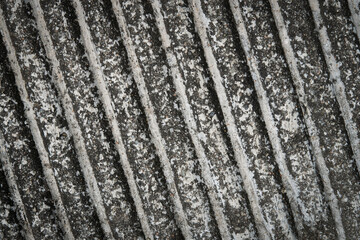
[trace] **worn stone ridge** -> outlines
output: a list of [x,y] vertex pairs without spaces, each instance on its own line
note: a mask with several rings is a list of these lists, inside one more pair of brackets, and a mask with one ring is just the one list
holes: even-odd
[[0,3],[0,240],[27,239],[360,239],[360,0],[318,0],[298,1],[276,0],[97,0],[7,0]]

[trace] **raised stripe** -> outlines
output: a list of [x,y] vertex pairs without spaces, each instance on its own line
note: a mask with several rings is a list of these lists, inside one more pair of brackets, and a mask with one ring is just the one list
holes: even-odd
[[17,216],[24,232],[25,238],[28,240],[35,240],[26,212],[20,193],[17,186],[16,179],[16,178],[14,174],[13,168],[8,155],[5,148],[5,142],[3,134],[0,131],[0,158],[2,165],[11,194],[13,200],[16,206]]
[[152,104],[149,97],[148,91],[147,91],[141,68],[139,64],[126,22],[124,15],[118,0],[112,0],[112,5],[122,36],[125,47],[128,54],[130,64],[139,93],[142,105],[144,106],[146,116],[152,136],[153,141],[161,162],[166,180],[169,189],[172,201],[174,205],[175,219],[185,238],[186,239],[192,239],[192,234],[189,226],[186,217],[175,183],[171,165],[166,153],[164,145],[164,141],[161,135]]
[[85,180],[89,189],[89,193],[95,207],[104,232],[108,239],[112,239],[114,238],[110,227],[101,195],[99,190],[97,181],[94,175],[92,167],[86,150],[84,141],[80,127],[75,115],[72,101],[68,93],[64,79],[59,67],[59,62],[57,58],[51,38],[45,22],[42,9],[38,0],[34,0],[30,2],[32,7],[40,37],[44,45],[48,59],[51,61],[52,67],[52,77],[56,87],[60,96],[66,119],[69,125],[69,129],[73,137],[75,147],[79,160],[80,165],[84,175]]
[[260,82],[261,77],[258,68],[257,64],[253,55],[250,49],[250,43],[244,23],[239,9],[239,5],[237,0],[231,0],[230,3],[233,12],[237,27],[244,51],[247,57],[248,64],[250,68],[256,90],[266,126],[278,165],[280,170],[282,174],[282,180],[285,186],[295,220],[296,227],[300,232],[303,228],[302,217],[298,212],[300,209],[302,214],[306,214],[306,209],[302,208],[303,205],[299,196],[299,191],[296,182],[292,177],[288,169],[285,161],[286,157],[281,145],[280,139],[278,135],[273,116],[272,115],[269,103],[267,99],[265,90]]
[[22,101],[24,105],[25,115],[29,122],[29,126],[37,149],[41,162],[45,178],[50,190],[52,197],[55,202],[56,211],[58,216],[60,220],[60,225],[62,229],[65,234],[65,238],[70,240],[74,239],[73,233],[64,207],[54,174],[53,170],[52,170],[48,155],[41,136],[40,130],[38,126],[32,104],[29,99],[29,98],[19,64],[16,57],[15,49],[12,43],[8,29],[4,18],[2,9],[0,9],[0,28],[3,34],[4,42],[8,52],[8,57],[10,61],[10,64],[14,73],[17,87]]
[[186,91],[182,76],[179,69],[177,60],[171,48],[171,41],[166,29],[163,17],[161,13],[161,6],[159,0],[152,0],[151,3],[154,11],[156,23],[159,30],[162,42],[162,46],[165,51],[168,62],[171,69],[173,81],[176,89],[177,94],[181,103],[182,111],[197,155],[201,166],[201,173],[207,187],[210,200],[222,239],[231,239],[231,237],[226,220],[224,215],[224,211],[218,199],[217,193],[208,162],[203,146],[198,137],[198,132],[193,112],[186,94]]
[[204,14],[201,8],[201,3],[197,0],[191,0],[191,6],[194,16],[195,26],[199,34],[204,51],[205,57],[215,84],[215,89],[223,112],[231,142],[235,153],[235,158],[238,164],[242,178],[243,178],[245,191],[248,193],[249,200],[259,234],[262,239],[269,239],[272,234],[270,229],[265,220],[260,206],[258,197],[256,193],[257,191],[254,183],[252,179],[253,175],[249,168],[246,155],[242,146],[242,141],[239,135],[235,124],[235,120],[232,114],[228,98],[227,98],[225,89],[222,83],[222,78],[219,70],[207,36],[206,27],[206,19],[204,19]]
[[348,0],[348,5],[351,12],[352,21],[355,27],[358,39],[359,42],[360,40],[360,0]]
[[332,52],[331,42],[328,36],[326,28],[321,15],[319,4],[318,0],[309,0],[309,2],[312,12],[316,28],[319,34],[319,38],[325,59],[333,84],[335,95],[340,107],[341,112],[344,119],[345,125],[349,138],[352,149],[358,170],[360,173],[360,142],[358,136],[358,130],[355,123],[353,119],[353,115],[350,108],[349,103],[346,96],[345,90],[345,86],[341,79],[341,73],[337,62]]
[[116,119],[114,111],[112,107],[112,102],[108,91],[106,85],[96,51],[96,49],[92,41],[92,37],[85,19],[84,10],[79,0],[74,0],[73,3],[80,26],[82,38],[89,61],[91,69],[94,75],[95,82],[99,91],[99,94],[105,110],[107,118],[111,127],[112,133],[115,140],[115,146],[120,156],[120,160],[125,173],[136,208],[146,239],[153,239],[153,234],[148,221],[148,217],[145,213],[139,191],[138,190],[133,172],[130,165],[122,139],[118,121]]
[[279,5],[277,0],[270,0],[271,7],[277,28],[278,29],[281,42],[294,82],[295,82],[297,95],[299,98],[300,103],[304,117],[308,130],[313,151],[314,151],[316,163],[320,173],[324,186],[326,197],[328,201],[335,221],[337,233],[341,239],[345,239],[345,235],[340,212],[338,201],[333,190],[329,176],[329,171],[326,165],[320,146],[320,140],[318,135],[318,131],[313,120],[310,112],[306,109],[308,105],[304,89],[304,84],[299,72],[295,55],[290,43],[291,41],[288,35],[287,31],[281,12]]

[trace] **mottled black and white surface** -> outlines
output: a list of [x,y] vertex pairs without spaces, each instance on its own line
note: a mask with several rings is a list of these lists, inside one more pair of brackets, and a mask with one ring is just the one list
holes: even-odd
[[360,239],[360,0],[95,0],[2,0],[0,7],[0,239],[296,239]]

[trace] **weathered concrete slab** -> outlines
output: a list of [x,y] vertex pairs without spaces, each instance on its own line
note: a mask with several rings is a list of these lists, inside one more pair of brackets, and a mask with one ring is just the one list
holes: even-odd
[[133,1],[107,0],[92,1],[78,0],[10,0],[0,2],[0,149],[0,239],[359,239],[360,214],[360,84],[359,0],[320,0],[298,1],[274,0],[251,1],[245,0],[137,0]]

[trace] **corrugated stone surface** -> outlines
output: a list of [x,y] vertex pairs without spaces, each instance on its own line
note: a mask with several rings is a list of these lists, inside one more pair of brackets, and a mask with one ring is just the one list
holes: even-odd
[[360,25],[359,0],[312,0],[306,1],[272,0],[100,0],[96,1],[74,0],[0,0],[0,225],[0,239],[360,239]]

